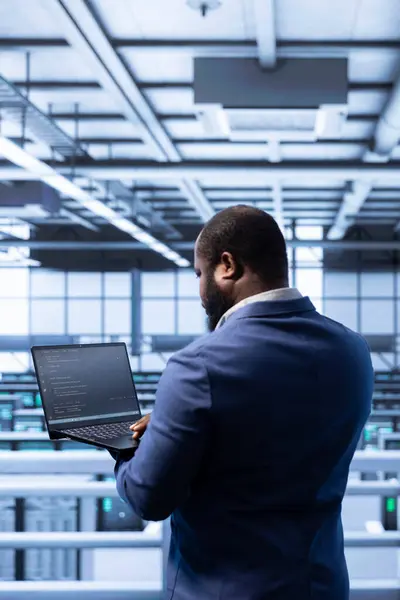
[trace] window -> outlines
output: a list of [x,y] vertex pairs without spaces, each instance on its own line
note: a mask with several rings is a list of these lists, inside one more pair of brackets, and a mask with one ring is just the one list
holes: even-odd
[[322,269],[315,268],[313,269],[296,269],[296,286],[302,294],[315,297],[322,297]]
[[73,272],[68,274],[68,295],[71,297],[91,297],[93,298],[100,297],[102,292],[101,285],[101,281],[102,273],[75,273]]
[[178,297],[199,298],[199,283],[193,271],[189,270],[178,270]]
[[25,298],[28,296],[29,282],[29,270],[26,268],[0,268],[0,297],[5,298]]
[[354,300],[341,300],[325,299],[325,315],[338,322],[356,331],[358,326],[357,321],[357,302]]
[[392,297],[394,293],[394,274],[387,272],[366,272],[361,274],[361,293],[363,297]]
[[31,333],[35,335],[46,334],[65,334],[65,299],[33,299],[31,302]]
[[0,299],[0,335],[29,335],[29,306],[28,299]]
[[343,273],[344,272],[325,271],[324,278],[325,292],[325,296],[334,298],[343,297],[357,297],[357,274],[353,272]]
[[141,292],[143,298],[160,298],[173,297],[175,294],[175,288],[174,284],[175,272],[157,272],[155,273],[142,273],[141,282],[142,288]]
[[131,300],[125,300],[105,299],[105,334],[130,334],[132,325],[131,304]]
[[175,334],[175,302],[172,300],[142,300],[142,333],[146,335],[163,334]]
[[66,274],[62,272],[37,269],[33,269],[31,272],[31,295],[35,297],[49,298],[52,297],[65,297],[65,291]]
[[102,330],[101,323],[101,302],[98,300],[78,299],[80,300],[70,299],[68,303],[68,334],[74,335],[100,334]]
[[131,297],[131,273],[105,273],[105,296],[108,298],[112,297],[129,298]]
[[361,305],[361,332],[365,334],[394,334],[394,304],[392,300],[362,300]]
[[204,309],[199,300],[178,300],[178,334],[187,335],[200,335],[205,333],[206,329],[206,317]]

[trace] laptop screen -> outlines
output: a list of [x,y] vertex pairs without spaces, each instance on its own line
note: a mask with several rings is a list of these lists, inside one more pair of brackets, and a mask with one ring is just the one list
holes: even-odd
[[49,429],[62,429],[66,427],[90,425],[104,419],[108,422],[129,420],[132,416],[132,423],[140,417],[140,409],[133,381],[125,344],[102,344],[98,345],[66,346],[33,348],[33,353],[36,371],[47,421]]

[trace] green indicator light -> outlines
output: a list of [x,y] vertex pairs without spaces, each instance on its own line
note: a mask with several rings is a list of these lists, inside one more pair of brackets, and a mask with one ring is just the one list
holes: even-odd
[[110,512],[112,509],[112,499],[110,498],[107,498],[103,499],[103,508],[104,512]]
[[396,511],[396,499],[394,498],[388,498],[386,501],[386,506],[387,512],[392,513]]

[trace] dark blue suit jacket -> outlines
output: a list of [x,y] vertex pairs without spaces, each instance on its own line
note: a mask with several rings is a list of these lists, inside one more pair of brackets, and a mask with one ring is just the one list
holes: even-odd
[[162,520],[172,514],[172,537],[168,571],[168,600],[346,600],[348,596],[348,575],[344,556],[341,506],[351,461],[364,424],[370,412],[373,386],[373,372],[367,344],[359,335],[317,313],[309,298],[255,303],[237,310],[222,327],[179,352],[170,360],[160,382],[151,423],[134,458],[116,463],[118,492],[145,520]]

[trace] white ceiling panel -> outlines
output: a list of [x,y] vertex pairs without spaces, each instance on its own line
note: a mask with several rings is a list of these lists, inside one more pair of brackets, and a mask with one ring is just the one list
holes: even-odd
[[385,39],[400,40],[400,13],[398,0],[337,0],[333,1],[325,0],[280,0],[277,4],[277,29],[279,38],[301,40],[307,39],[330,40],[378,40]]
[[289,143],[281,144],[281,155],[283,160],[353,160],[360,159],[364,150],[362,145],[349,143],[345,144],[336,143],[334,144],[318,142],[320,143],[295,144]]
[[278,39],[310,40],[330,40],[334,39],[347,40],[352,38],[359,0],[318,0],[280,0],[276,3],[276,18]]
[[354,39],[373,40],[385,39],[400,40],[400,9],[398,0],[360,0],[359,5],[356,22],[354,28]]
[[175,114],[184,115],[193,115],[195,110],[194,105],[194,93],[192,89],[188,88],[177,89],[169,88],[158,88],[156,89],[150,89],[145,91],[145,95],[150,101],[157,113],[161,115]]
[[141,83],[158,82],[175,82],[185,84],[192,83],[194,76],[193,62],[193,57],[185,53],[168,52],[161,50],[157,53],[145,52],[131,48],[120,49],[120,53],[129,67],[135,79]]
[[108,33],[114,37],[137,37],[159,39],[245,39],[247,34],[246,22],[243,16],[243,7],[242,0],[224,0],[219,10],[211,11],[207,17],[203,18],[199,12],[190,8],[184,0],[92,0],[93,5],[106,26]]
[[[78,81],[93,81],[94,77],[90,69],[81,58],[78,52],[70,48],[58,48],[51,52],[46,51],[42,52],[39,51],[32,53],[30,61],[30,75],[31,81],[69,81],[73,82]],[[26,57],[24,53],[20,52],[1,52],[0,61],[0,74],[12,81],[26,81]]]
[[0,37],[18,37],[23,38],[46,37],[63,38],[63,33],[62,28],[52,17],[48,9],[48,4],[54,0],[0,0]]

